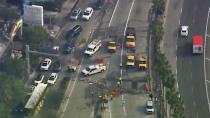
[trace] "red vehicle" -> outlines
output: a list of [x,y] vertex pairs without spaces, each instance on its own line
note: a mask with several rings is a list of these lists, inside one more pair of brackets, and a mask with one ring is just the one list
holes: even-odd
[[193,54],[202,54],[203,52],[203,39],[202,35],[196,35],[194,36],[193,37]]

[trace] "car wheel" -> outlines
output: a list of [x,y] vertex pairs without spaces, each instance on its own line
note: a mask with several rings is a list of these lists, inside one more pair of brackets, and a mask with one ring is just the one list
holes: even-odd
[[104,69],[102,69],[101,72],[104,72]]

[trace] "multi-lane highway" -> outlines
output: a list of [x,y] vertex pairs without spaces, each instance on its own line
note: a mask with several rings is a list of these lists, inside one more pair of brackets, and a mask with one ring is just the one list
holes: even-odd
[[190,29],[189,34],[189,36],[187,40],[186,39],[178,38],[178,52],[177,50],[178,60],[177,64],[178,70],[178,78],[179,82],[180,92],[181,93],[185,103],[185,107],[186,111],[185,112],[187,117],[204,118],[208,118],[210,114],[209,113],[209,106],[207,98],[206,88],[205,83],[204,68],[203,55],[201,56],[196,56],[192,55],[192,36],[198,34],[203,36],[204,38],[205,34],[206,26],[206,21],[210,4],[210,1],[208,0],[201,1],[197,0],[185,0],[183,4],[182,11],[183,11],[181,17],[180,24],[185,25],[189,25]]
[[[192,55],[192,35],[202,35],[205,39],[206,26],[208,13],[210,4],[210,0],[205,0],[201,1],[199,0],[195,0],[173,1],[171,0],[169,4],[168,11],[165,28],[165,47],[166,53],[172,65],[173,69],[176,74],[177,71],[178,84],[179,89],[185,105],[185,114],[187,118],[209,118],[210,114],[209,113],[209,105],[207,96],[209,91],[206,91],[206,83],[205,79],[209,79],[208,76],[205,78],[205,73],[203,72],[209,73],[204,68],[204,55]],[[180,25],[189,25],[189,35],[186,40],[186,38],[181,38],[178,34]],[[206,45],[207,48],[210,45]],[[175,69],[177,65],[177,70]]]

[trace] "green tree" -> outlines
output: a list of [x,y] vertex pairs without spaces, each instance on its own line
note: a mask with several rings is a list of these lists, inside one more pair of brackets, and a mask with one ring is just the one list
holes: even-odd
[[0,18],[4,19],[6,21],[16,20],[20,18],[21,17],[17,14],[18,13],[10,9],[6,8],[0,7]]
[[25,43],[30,45],[31,48],[39,49],[40,48],[46,48],[47,44],[52,43],[56,40],[55,39],[51,37],[50,36],[44,28],[37,26],[32,26],[30,27],[24,27],[23,30],[23,34],[22,39]]
[[16,58],[16,57],[14,58],[6,58],[3,63],[0,63],[0,67],[2,67],[4,68],[0,68],[0,71],[5,73],[9,75],[15,76],[21,78],[23,78],[27,76],[26,69],[26,62],[22,59]]
[[163,38],[164,31],[163,30],[162,22],[157,18],[153,21],[151,30],[152,36],[152,40],[156,41],[155,42],[155,43],[159,43]]
[[153,7],[152,5],[153,11],[154,11],[156,15],[162,15],[165,9],[165,0],[153,0]]
[[24,83],[21,78],[11,75],[6,74],[1,72],[0,75],[0,94],[1,92],[0,97],[0,118],[12,118],[11,113],[12,108],[19,102],[24,99],[25,94],[24,93]]

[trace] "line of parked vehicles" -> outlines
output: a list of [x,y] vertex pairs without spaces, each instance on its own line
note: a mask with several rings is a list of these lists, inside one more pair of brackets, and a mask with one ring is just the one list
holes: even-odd
[[[92,7],[88,7],[84,10],[83,14],[81,8],[76,8],[71,12],[70,17],[69,15],[70,20],[75,20],[73,21],[80,19],[88,21],[91,17],[93,15],[93,11],[101,9],[105,2],[105,0],[97,0],[97,1]],[[58,61],[57,60],[54,64],[50,58],[45,58],[42,62],[40,66],[40,70],[43,71],[48,71],[52,64],[52,71],[53,71],[48,78],[47,81],[48,84],[55,84],[58,77],[58,73],[62,68],[62,66],[60,62]],[[72,50],[74,47],[71,46],[71,40],[81,33],[83,29],[82,28],[80,25],[76,25],[72,28],[71,28],[67,34],[67,37],[70,41],[70,43],[65,44],[63,50],[63,54],[70,54]],[[102,72],[106,70],[106,66],[103,64],[98,64],[96,65],[91,65],[82,70],[82,73],[85,75],[91,75],[97,73]],[[101,40],[95,40],[89,44],[87,49],[85,50],[85,54],[90,55],[92,55],[100,48],[101,44]],[[45,77],[43,74],[39,74],[34,80],[34,82],[35,84],[42,83]],[[75,71],[76,68],[73,68],[68,66],[68,68]],[[95,46],[96,44],[97,46]],[[99,44],[100,46],[98,46]]]

